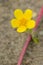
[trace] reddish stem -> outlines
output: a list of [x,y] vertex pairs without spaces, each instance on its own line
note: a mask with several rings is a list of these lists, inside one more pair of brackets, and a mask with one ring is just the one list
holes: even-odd
[[[31,35],[29,35],[26,41],[21,53],[18,61],[17,65],[21,65],[23,58],[27,48],[29,43],[30,43],[31,39]],[[40,22],[41,18],[43,14],[43,6],[40,11],[36,20],[36,25],[34,29],[34,32],[36,30]]]

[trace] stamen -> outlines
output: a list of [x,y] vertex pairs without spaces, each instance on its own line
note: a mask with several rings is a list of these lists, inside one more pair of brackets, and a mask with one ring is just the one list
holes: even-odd
[[27,20],[23,18],[23,19],[20,20],[20,25],[25,25],[26,27],[26,22]]

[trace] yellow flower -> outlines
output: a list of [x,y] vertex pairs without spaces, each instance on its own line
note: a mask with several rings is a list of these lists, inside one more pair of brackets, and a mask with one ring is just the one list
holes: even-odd
[[15,20],[14,17],[11,21],[11,25],[13,28],[17,28],[17,32],[21,33],[22,32],[26,31],[28,29],[33,29],[34,28],[36,23],[34,22],[36,21],[32,20],[33,13],[32,10],[29,9],[25,10],[24,14],[22,11],[23,10],[17,9],[14,11]]

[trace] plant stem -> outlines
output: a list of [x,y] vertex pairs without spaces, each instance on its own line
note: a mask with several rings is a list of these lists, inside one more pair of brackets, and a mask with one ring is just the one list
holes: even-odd
[[[18,61],[17,65],[21,65],[23,58],[27,48],[29,43],[30,43],[31,39],[31,35],[29,35],[26,41],[21,53]],[[38,16],[36,20],[36,27],[35,25],[34,32],[36,30],[40,22],[41,18],[43,14],[43,6],[39,12]]]

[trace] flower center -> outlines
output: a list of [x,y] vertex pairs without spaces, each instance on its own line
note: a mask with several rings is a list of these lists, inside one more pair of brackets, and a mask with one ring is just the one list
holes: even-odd
[[20,20],[20,26],[24,26],[22,25],[26,26],[26,22],[27,20],[23,18],[23,19]]

